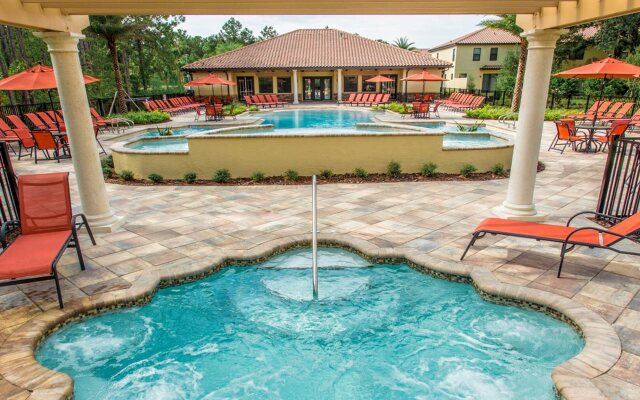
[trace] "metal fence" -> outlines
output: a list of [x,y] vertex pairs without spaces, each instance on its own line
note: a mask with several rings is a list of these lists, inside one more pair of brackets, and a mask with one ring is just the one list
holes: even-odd
[[[638,211],[640,204],[640,138],[628,138],[624,137],[614,141],[611,145],[608,156],[603,177],[597,208],[597,212],[617,217],[624,218],[634,214]],[[612,219],[609,223],[616,223]]]
[[19,219],[17,182],[6,143],[0,143],[0,188],[1,192],[0,197],[0,222],[4,223],[10,220],[15,220]]

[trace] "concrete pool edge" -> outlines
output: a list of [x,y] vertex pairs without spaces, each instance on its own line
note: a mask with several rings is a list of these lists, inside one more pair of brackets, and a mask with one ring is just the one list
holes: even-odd
[[[212,274],[230,264],[254,264],[294,248],[310,245],[310,235],[297,235],[272,240],[256,246],[249,250],[239,250],[217,254],[196,262],[176,262],[142,272],[129,288],[70,301],[63,310],[52,309],[26,323],[8,336],[0,350],[0,376],[22,393],[27,392],[29,397],[35,399],[67,399],[73,397],[73,381],[68,375],[50,370],[39,364],[35,357],[39,344],[48,336],[68,323],[102,312],[147,303],[159,288],[196,280]],[[606,398],[590,380],[605,373],[616,363],[621,353],[621,343],[613,327],[595,312],[572,300],[546,291],[500,282],[492,272],[482,268],[477,268],[457,262],[439,259],[415,250],[400,248],[382,248],[365,240],[345,235],[321,234],[318,239],[321,245],[340,247],[350,250],[374,262],[405,262],[415,269],[438,277],[472,284],[481,296],[491,301],[517,305],[546,312],[573,325],[585,339],[584,348],[579,354],[552,369],[552,378],[557,391],[562,399],[593,399]]]

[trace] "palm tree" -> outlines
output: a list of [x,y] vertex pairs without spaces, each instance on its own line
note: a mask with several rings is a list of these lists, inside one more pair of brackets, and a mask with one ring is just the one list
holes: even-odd
[[518,65],[512,101],[511,108],[512,112],[518,112],[520,105],[521,95],[523,83],[524,73],[527,57],[528,43],[526,39],[520,35],[523,31],[516,23],[516,15],[498,15],[499,19],[489,19],[481,21],[479,25],[491,28],[498,29],[508,32],[520,37],[520,44]]
[[415,51],[416,47],[414,46],[414,42],[410,42],[408,38],[406,37],[401,37],[396,39],[393,43],[395,46],[406,50]]
[[139,21],[134,21],[129,18],[120,16],[91,16],[88,31],[93,34],[105,40],[111,57],[117,94],[116,99],[116,109],[118,113],[124,113],[128,112],[125,96],[118,54],[118,41],[123,38],[133,34],[134,31],[143,27]]

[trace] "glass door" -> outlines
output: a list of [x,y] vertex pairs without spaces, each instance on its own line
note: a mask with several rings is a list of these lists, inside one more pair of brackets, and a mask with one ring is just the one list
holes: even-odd
[[326,100],[332,100],[332,77],[304,77],[303,80],[303,100],[321,101]]
[[241,76],[237,78],[237,83],[238,93],[241,100],[243,99],[243,96],[250,96],[255,94],[254,89],[254,81],[253,77],[247,76]]

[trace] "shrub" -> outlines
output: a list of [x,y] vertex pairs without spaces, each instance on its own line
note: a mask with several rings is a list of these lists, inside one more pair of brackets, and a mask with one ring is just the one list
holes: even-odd
[[108,166],[103,166],[102,169],[102,171],[104,178],[109,178],[112,176],[113,172],[113,168],[112,168]]
[[224,183],[228,182],[231,178],[231,174],[229,170],[227,169],[220,169],[215,172],[213,179],[214,182],[219,183]]
[[297,171],[290,169],[286,171],[284,175],[287,180],[295,181],[296,180],[299,178],[299,175]]
[[[508,107],[501,107],[486,105],[477,109],[464,111],[467,117],[485,120],[485,119],[494,120],[503,115],[512,113]],[[553,121],[559,119],[564,115],[573,114],[578,114],[584,112],[584,109],[580,110],[574,109],[547,109],[545,112],[545,121]]]
[[119,177],[125,181],[130,181],[134,179],[134,174],[132,171],[128,170],[122,170],[119,175]]
[[160,183],[163,181],[163,177],[162,176],[158,174],[153,173],[148,176],[148,179],[155,183]]
[[250,106],[248,109],[248,111],[254,111],[252,112],[258,111],[259,111],[259,110],[257,106]]
[[421,174],[424,176],[430,177],[435,175],[435,172],[438,166],[434,163],[430,162],[431,163],[424,164],[421,169]]
[[325,169],[320,171],[320,177],[324,179],[328,179],[332,177],[333,176],[333,172],[329,169]]
[[265,178],[265,174],[261,171],[255,171],[252,175],[251,179],[255,182],[260,182],[264,180]]
[[506,175],[506,171],[504,166],[502,163],[498,163],[491,167],[491,172],[495,175],[500,176],[502,176]]
[[355,176],[360,178],[364,178],[368,175],[366,170],[362,168],[356,168],[354,171]]
[[460,173],[463,177],[467,177],[469,176],[477,170],[476,167],[471,164],[465,163],[461,168]]
[[147,112],[143,111],[133,111],[125,114],[114,115],[113,118],[123,118],[131,120],[135,125],[142,124],[152,124],[165,122],[170,120],[170,116],[168,113],[160,111]]
[[223,106],[223,111],[225,115],[229,115],[234,116],[243,113],[247,111],[247,107],[242,104],[243,103],[234,102],[234,103]]
[[195,182],[197,178],[197,174],[194,172],[187,172],[184,176],[184,181],[191,184]]
[[392,177],[399,177],[402,172],[401,166],[400,162],[392,161],[388,164],[387,169],[387,174]]
[[108,155],[108,156],[101,159],[101,164],[102,168],[108,167],[110,168],[114,168],[113,160],[113,156],[112,155]]

